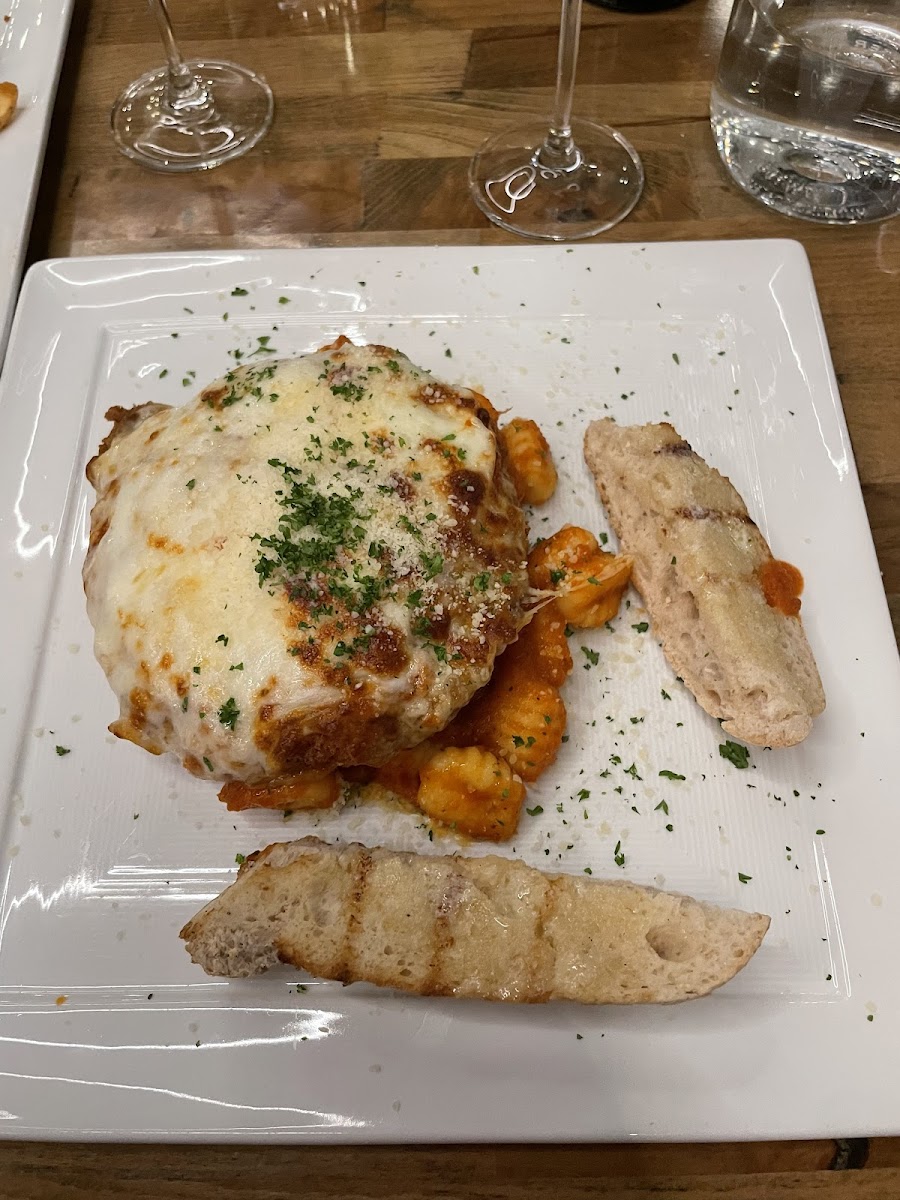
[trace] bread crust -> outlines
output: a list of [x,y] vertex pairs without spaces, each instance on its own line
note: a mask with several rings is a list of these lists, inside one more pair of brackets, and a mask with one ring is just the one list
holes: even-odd
[[244,862],[236,881],[180,931],[192,959],[211,974],[238,977],[257,974],[283,961],[318,976],[345,982],[363,981],[421,995],[454,996],[523,1003],[569,1000],[593,1004],[671,1003],[704,995],[731,979],[756,952],[769,926],[768,916],[724,908],[623,881],[599,881],[572,875],[547,875],[518,861],[497,857],[424,856],[356,845],[333,846],[313,838],[270,845]]
[[813,719],[826,707],[822,683],[799,615],[788,615],[766,601],[760,574],[774,560],[770,549],[732,483],[705,462],[669,423],[621,427],[608,418],[591,423],[585,435],[585,457],[624,552],[634,556],[633,580],[649,611],[653,628],[672,667],[708,714],[721,720],[724,731],[751,744],[778,747],[794,746],[809,734]]

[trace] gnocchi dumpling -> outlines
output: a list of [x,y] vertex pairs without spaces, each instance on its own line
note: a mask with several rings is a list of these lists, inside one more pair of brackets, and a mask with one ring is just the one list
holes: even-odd
[[487,749],[479,746],[445,748],[432,756],[422,769],[416,804],[424,814],[464,835],[494,841],[505,841],[515,834],[525,793],[524,784],[508,763]]
[[548,442],[535,421],[519,418],[515,418],[499,431],[499,438],[505,452],[507,467],[519,500],[532,505],[544,504],[553,494],[557,484],[557,473]]
[[533,587],[554,592],[558,610],[568,624],[577,628],[591,628],[601,626],[617,614],[622,597],[631,577],[633,562],[630,556],[610,554],[602,550],[593,534],[579,527],[569,525],[535,546],[528,557],[529,579]]

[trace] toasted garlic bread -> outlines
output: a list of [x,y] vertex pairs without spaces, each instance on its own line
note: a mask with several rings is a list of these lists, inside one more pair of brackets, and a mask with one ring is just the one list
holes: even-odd
[[312,837],[270,846],[245,860],[236,881],[180,931],[192,959],[210,974],[237,977],[254,975],[284,961],[318,976],[345,982],[364,981],[422,995],[460,996],[511,1002],[536,1002],[565,999],[594,1004],[672,1002],[702,996],[731,979],[753,956],[769,927],[768,916],[717,907],[685,897],[619,881],[607,882],[565,875],[547,875],[520,862],[499,858],[432,857],[353,845],[332,846]]
[[824,689],[799,616],[799,591],[803,578],[789,564],[777,563],[732,483],[708,465],[669,424],[620,427],[608,418],[591,423],[585,435],[585,456],[624,552],[634,557],[633,581],[642,595],[667,659],[709,715],[721,719],[724,731],[752,744],[784,748],[798,743],[809,734],[813,720],[825,707]]

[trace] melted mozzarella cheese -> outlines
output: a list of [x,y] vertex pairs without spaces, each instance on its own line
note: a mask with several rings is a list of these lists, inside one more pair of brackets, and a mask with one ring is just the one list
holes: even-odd
[[440,729],[490,676],[494,655],[516,636],[526,592],[524,521],[498,458],[495,432],[476,395],[435,383],[394,350],[348,345],[302,358],[243,367],[211,385],[183,409],[161,409],[112,440],[89,468],[98,495],[84,577],[97,654],[122,707],[114,731],[154,752],[171,751],[192,771],[220,780],[259,781],[306,769],[376,762]]

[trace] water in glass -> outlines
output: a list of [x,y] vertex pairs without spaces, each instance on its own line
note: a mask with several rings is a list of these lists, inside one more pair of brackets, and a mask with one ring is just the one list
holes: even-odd
[[900,213],[900,0],[881,0],[873,4],[858,0],[735,0],[711,99],[711,119],[720,155],[737,182],[759,200],[788,215],[832,223],[851,223],[878,220]]

